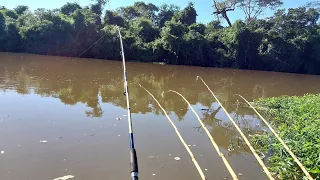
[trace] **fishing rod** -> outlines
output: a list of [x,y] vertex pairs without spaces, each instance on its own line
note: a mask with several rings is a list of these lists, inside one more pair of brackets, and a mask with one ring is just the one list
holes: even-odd
[[252,105],[249,101],[248,101],[242,96],[238,94],[236,94],[240,97],[250,106],[263,121],[268,127],[271,131],[284,147],[286,150],[291,156],[301,169],[307,177],[309,180],[313,180],[313,178],[306,169],[303,165],[294,154],[286,144],[275,131],[272,127],[258,111]]
[[264,163],[254,149],[249,141],[243,133],[239,127],[235,122],[227,111],[216,96],[205,82],[200,76],[197,76],[197,80],[200,79],[211,93],[217,102],[219,104],[226,114],[235,127],[242,137],[246,143],[257,160],[260,165],[263,169],[266,174],[270,180],[274,180],[270,172],[267,168]]
[[[209,131],[206,127],[202,121],[199,116],[193,108],[187,99],[181,94],[176,91],[170,90],[166,92],[172,92],[177,94],[182,97],[189,106],[190,108],[193,112],[197,118],[199,122],[209,138],[211,142],[218,154],[222,159],[222,160],[230,174],[234,180],[238,180],[238,178],[231,166],[223,154],[219,149],[218,145],[217,145]],[[163,93],[164,95],[164,92]]]
[[126,68],[124,50],[123,45],[121,31],[120,33],[120,28],[118,27],[120,42],[121,47],[121,51],[123,67],[124,86],[125,91],[124,94],[126,96],[128,119],[129,132],[130,144],[130,160],[131,176],[131,180],[138,180],[138,164],[136,152],[134,144],[134,140],[132,124],[131,113],[129,98],[129,90],[128,85]]
[[139,86],[145,90],[156,102],[161,109],[172,126],[175,130],[175,131],[179,138],[181,142],[182,143],[189,154],[200,175],[202,179],[202,180],[206,180],[206,178],[203,172],[194,155],[183,138],[180,133],[179,131],[171,119],[168,115],[167,113],[156,98],[155,98],[153,94],[152,94],[145,88],[141,85],[139,83]]

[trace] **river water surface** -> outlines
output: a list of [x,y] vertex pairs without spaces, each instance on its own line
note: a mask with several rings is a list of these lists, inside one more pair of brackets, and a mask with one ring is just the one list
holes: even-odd
[[[128,127],[126,113],[121,62],[44,56],[20,54],[0,53],[0,152],[0,180],[50,180],[71,174],[78,180],[121,180],[130,179],[128,158],[129,150]],[[169,93],[162,97],[161,92],[172,89],[180,92],[188,99],[212,133],[214,139],[238,175],[240,179],[254,180],[267,178],[247,147],[240,141],[236,130],[203,84],[196,81],[196,76],[200,76],[205,80],[247,135],[263,132],[267,127],[254,115],[253,111],[237,103],[238,98],[233,94],[241,94],[251,101],[258,98],[286,95],[302,95],[308,93],[320,93],[320,76],[237,70],[148,64],[128,62],[127,66],[134,133],[140,171],[140,179],[149,180],[163,179],[182,180],[195,180],[200,178],[188,154],[160,109],[146,92],[137,85],[142,84],[156,96],[172,118],[196,157],[208,180],[231,178],[223,164],[194,115],[183,100],[177,95]],[[174,160],[179,157],[179,161]]]

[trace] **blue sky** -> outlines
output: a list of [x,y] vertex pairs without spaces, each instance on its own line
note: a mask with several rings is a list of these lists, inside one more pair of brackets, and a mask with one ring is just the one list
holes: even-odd
[[[43,8],[50,9],[59,8],[63,5],[68,2],[78,2],[82,6],[88,5],[93,2],[90,0],[34,0],[1,0],[0,5],[4,6],[8,8],[13,8],[19,5],[25,5],[29,6],[31,10],[39,8]],[[197,10],[198,16],[197,21],[205,23],[210,22],[215,17],[212,15],[213,7],[212,9],[213,0],[196,0],[198,1],[193,0],[194,3]],[[188,4],[189,0],[139,0],[148,3],[153,3],[159,5],[166,3],[173,4],[177,5],[183,8]],[[110,3],[105,7],[108,9],[115,9],[122,6],[132,5],[136,0],[110,0]],[[294,8],[306,4],[310,0],[284,0],[283,8]],[[229,13],[230,18],[232,21],[245,17],[241,10]],[[271,14],[266,14],[267,16]]]

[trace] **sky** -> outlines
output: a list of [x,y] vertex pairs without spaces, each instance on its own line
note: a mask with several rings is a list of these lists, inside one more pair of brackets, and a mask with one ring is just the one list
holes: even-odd
[[[29,6],[32,11],[38,8],[52,9],[59,8],[68,2],[77,2],[82,6],[86,6],[94,1],[88,0],[0,0],[0,5],[4,6],[11,9],[19,5],[25,5]],[[156,5],[161,5],[165,3],[178,5],[182,8],[186,7],[190,0],[109,0],[110,2],[106,5],[106,9],[117,9],[118,7],[131,5],[137,1],[143,1],[147,3],[152,3]],[[213,20],[214,16],[212,15],[213,9],[212,4],[213,6],[213,0],[193,0],[198,15],[197,20],[198,22],[207,23]],[[311,0],[283,0],[284,2],[283,8],[295,8],[304,5]],[[238,10],[229,13],[230,18],[232,22],[238,19],[243,19],[244,15],[242,11]],[[263,16],[269,16],[273,13],[269,12]]]

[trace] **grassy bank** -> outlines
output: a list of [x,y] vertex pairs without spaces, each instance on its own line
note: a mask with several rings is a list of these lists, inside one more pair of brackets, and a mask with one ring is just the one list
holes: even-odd
[[[316,179],[320,179],[320,94],[318,95],[307,95],[300,97],[282,97],[262,99],[256,101],[256,105],[260,107],[260,111],[263,111],[265,115],[277,130],[282,139],[283,139],[302,163],[312,175]],[[255,136],[254,139],[256,146],[270,155],[269,164],[270,169],[273,173],[277,174],[280,179],[302,179],[304,174],[286,151],[279,141],[277,141],[273,135],[267,132],[264,136]]]

